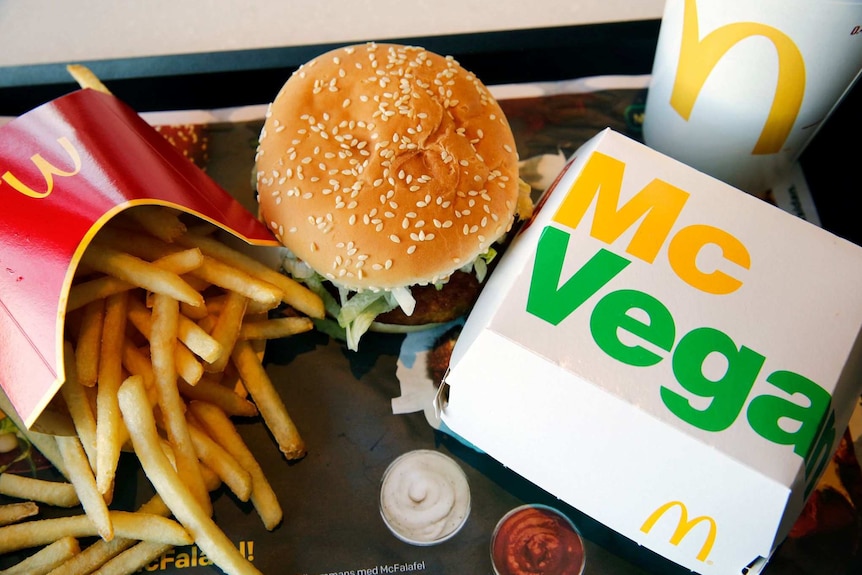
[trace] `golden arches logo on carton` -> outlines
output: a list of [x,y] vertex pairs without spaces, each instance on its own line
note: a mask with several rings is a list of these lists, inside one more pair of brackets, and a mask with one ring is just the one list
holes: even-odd
[[674,500],[666,503],[657,508],[644,522],[640,529],[644,533],[649,533],[660,519],[669,511],[675,508],[679,508],[679,516],[677,524],[668,542],[675,546],[679,545],[686,536],[699,524],[703,523],[707,524],[707,531],[704,542],[695,558],[702,562],[706,561],[714,545],[717,534],[717,525],[714,519],[706,514],[689,519],[687,506],[682,501]]
[[64,171],[49,162],[40,154],[33,155],[30,159],[44,178],[46,187],[45,191],[36,191],[9,171],[0,176],[0,180],[8,184],[22,194],[35,199],[41,199],[50,195],[54,187],[54,176],[68,177],[76,175],[81,169],[82,163],[80,155],[67,137],[61,137],[56,140],[66,152],[73,163],[73,171]]
[[768,39],[776,49],[778,70],[775,91],[771,107],[758,140],[752,150],[753,155],[773,154],[780,151],[791,131],[800,110],[806,86],[806,72],[804,59],[799,49],[789,36],[777,28],[756,22],[735,22],[715,29],[701,39],[696,0],[685,0],[680,53],[670,104],[685,120],[689,119],[700,92],[713,69],[731,48],[747,38],[758,36]]

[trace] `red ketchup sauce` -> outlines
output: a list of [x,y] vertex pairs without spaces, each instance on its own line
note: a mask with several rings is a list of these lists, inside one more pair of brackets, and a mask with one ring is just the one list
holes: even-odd
[[491,553],[496,575],[580,575],[584,569],[585,557],[583,542],[579,534],[567,518],[554,509],[539,505],[529,505],[515,508],[500,520],[493,536]]

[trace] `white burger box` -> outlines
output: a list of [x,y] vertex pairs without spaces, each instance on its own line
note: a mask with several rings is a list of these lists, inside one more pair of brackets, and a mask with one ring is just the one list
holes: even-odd
[[606,129],[577,151],[545,196],[535,216],[502,257],[459,336],[437,404],[441,419],[452,431],[535,484],[627,538],[699,574],[759,573],[789,530],[834,451],[862,389],[860,370],[862,311],[862,248],[612,131]]

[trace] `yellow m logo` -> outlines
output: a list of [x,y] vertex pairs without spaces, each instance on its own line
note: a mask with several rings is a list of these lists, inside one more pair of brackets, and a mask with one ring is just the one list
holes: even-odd
[[69,177],[77,174],[80,170],[82,166],[81,159],[77,151],[69,140],[65,137],[61,137],[56,140],[67,153],[72,161],[74,168],[72,171],[64,171],[51,164],[39,154],[35,154],[30,158],[44,178],[46,187],[45,191],[38,191],[31,188],[22,182],[14,175],[7,170],[0,178],[22,194],[35,199],[45,198],[52,193],[54,185],[54,176]]
[[676,527],[669,541],[672,545],[678,545],[697,524],[704,522],[708,524],[708,530],[704,543],[696,557],[700,561],[705,561],[711,551],[714,544],[717,532],[717,526],[715,520],[708,516],[700,516],[689,519],[687,508],[682,501],[671,501],[661,506],[650,515],[640,528],[642,532],[649,533],[660,518],[672,508],[679,508],[680,516]]
[[727,51],[744,39],[754,36],[766,37],[775,47],[778,58],[778,74],[773,102],[759,139],[753,149],[752,155],[779,153],[791,130],[801,107],[806,83],[805,64],[801,53],[792,39],[778,29],[764,24],[752,22],[738,22],[719,27],[700,39],[696,0],[685,0],[680,57],[669,105],[688,121],[701,89],[714,68]]

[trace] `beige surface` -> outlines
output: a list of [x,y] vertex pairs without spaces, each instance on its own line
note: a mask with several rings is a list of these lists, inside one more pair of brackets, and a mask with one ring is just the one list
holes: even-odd
[[665,0],[442,0],[424,1],[396,0],[275,0],[238,2],[234,0],[74,0],[0,0],[0,66],[228,50],[487,31],[660,18]]

